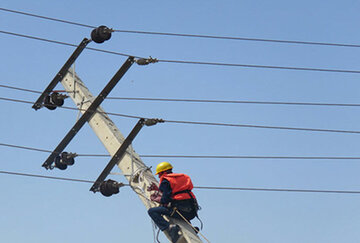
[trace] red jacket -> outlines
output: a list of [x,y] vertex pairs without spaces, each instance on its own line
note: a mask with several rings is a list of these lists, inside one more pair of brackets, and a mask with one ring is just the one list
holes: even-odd
[[196,198],[194,194],[190,191],[193,189],[193,185],[191,180],[189,176],[184,174],[175,173],[172,173],[168,174],[164,174],[160,179],[160,185],[165,178],[170,184],[170,186],[172,190],[171,198],[174,200],[184,200],[194,198]]

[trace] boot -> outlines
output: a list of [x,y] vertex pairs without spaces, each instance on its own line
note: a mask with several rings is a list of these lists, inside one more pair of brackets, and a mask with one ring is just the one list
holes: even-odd
[[169,228],[166,230],[168,233],[171,239],[172,243],[176,243],[180,237],[179,233],[180,229],[180,227],[178,225],[174,224],[170,224]]

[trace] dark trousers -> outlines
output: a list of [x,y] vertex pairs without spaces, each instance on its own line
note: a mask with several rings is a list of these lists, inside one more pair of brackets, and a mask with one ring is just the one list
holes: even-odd
[[[164,219],[162,215],[169,216],[170,216],[174,218],[182,219],[182,217],[176,212],[173,213],[173,209],[167,207],[161,206],[159,207],[155,207],[148,210],[149,215],[157,226],[158,226],[161,231],[166,230],[169,226],[169,222]],[[193,219],[197,214],[197,208],[195,208],[193,200],[181,200],[183,201],[178,201],[174,203],[175,206],[184,218],[185,218],[189,221]]]
[[158,226],[161,231],[162,231],[166,230],[169,226],[169,222],[164,219],[163,216],[163,215],[170,216],[172,212],[172,210],[171,209],[166,207],[161,206],[159,207],[154,207],[149,209],[148,212],[149,215],[157,226]]

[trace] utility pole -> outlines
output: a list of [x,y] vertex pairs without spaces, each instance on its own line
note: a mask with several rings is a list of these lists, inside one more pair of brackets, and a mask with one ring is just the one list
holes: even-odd
[[[151,192],[147,192],[147,187],[153,183],[158,184],[149,167],[146,166],[142,161],[140,157],[130,144],[123,156],[116,163],[124,176],[128,181],[131,187],[147,209],[158,206],[158,204],[149,200]],[[97,136],[103,144],[111,156],[112,158],[124,142],[125,138],[124,137],[116,126],[100,106],[88,121],[89,124]],[[61,82],[69,96],[74,102],[80,111],[83,113],[91,106],[95,99],[88,89],[76,74],[74,70],[69,70]],[[177,243],[200,243],[202,242],[191,226],[184,221],[170,218],[170,221],[180,226],[182,232],[182,236]],[[165,234],[169,240],[171,238]]]

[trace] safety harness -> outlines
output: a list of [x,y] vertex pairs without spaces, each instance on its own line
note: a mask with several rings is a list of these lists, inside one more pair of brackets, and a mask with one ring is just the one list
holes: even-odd
[[[185,201],[186,200],[176,201],[176,200],[172,202],[170,207],[171,207],[173,211],[172,212],[170,216],[172,217],[176,211],[179,214],[177,210],[189,213],[194,210],[195,216],[200,222],[201,224],[201,231],[203,228],[203,223],[201,219],[200,219],[198,215],[198,211],[202,209],[201,208],[197,202],[196,198],[194,198],[192,193],[191,190],[182,190],[184,191],[179,191],[174,193],[173,195],[177,195],[179,194],[186,193],[192,198],[187,200],[191,200],[191,204],[190,202],[191,207],[185,207],[181,205],[181,201]],[[181,216],[180,214],[179,216]]]

